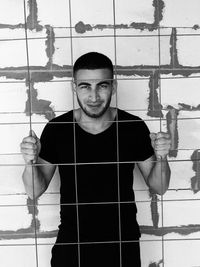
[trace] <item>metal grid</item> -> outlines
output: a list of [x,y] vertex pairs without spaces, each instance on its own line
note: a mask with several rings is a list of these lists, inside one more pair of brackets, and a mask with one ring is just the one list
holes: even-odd
[[[28,124],[31,130],[35,124],[32,120],[33,111],[32,110],[32,101],[31,78],[31,73],[29,59],[29,39],[27,33],[27,26],[26,1],[24,0],[24,22],[25,36],[27,60],[27,69],[26,80],[27,86],[29,90],[29,111],[30,109],[29,119],[30,119]],[[110,37],[114,39],[114,48],[113,46],[114,54],[115,78],[118,80],[123,80],[148,79],[146,78],[124,78],[118,77],[119,71],[117,61],[117,38],[118,36],[116,32],[115,11],[115,0],[113,0],[113,36],[107,36],[99,35],[98,38],[105,37]],[[33,207],[33,216],[34,230],[34,238],[35,242],[34,244],[35,250],[36,266],[40,267],[38,256],[38,246],[41,244],[38,244],[37,221],[37,207],[38,203],[34,202],[28,206]],[[159,65],[157,70],[159,74],[159,102],[162,102],[161,96],[162,90],[162,79],[168,79],[163,77],[160,77],[163,72],[161,57],[160,39],[162,35],[160,32],[161,27],[158,27],[158,36],[157,34],[158,42],[158,51]],[[71,64],[72,66],[74,61],[73,48],[73,40],[76,38],[87,38],[87,36],[75,37],[72,32],[73,28],[71,18],[72,14],[71,7],[71,1],[69,0],[69,5],[70,15],[69,13],[70,21],[70,37],[61,37],[64,38],[69,38],[71,45]],[[161,228],[165,229],[164,228],[164,210],[163,203],[166,201],[175,201],[173,200],[164,200],[162,196],[160,200],[161,206]],[[163,261],[162,266],[165,267],[165,254],[164,241],[165,243],[164,235],[162,235],[162,255]],[[162,121],[164,120],[161,116],[156,120],[159,120],[160,126],[160,131],[162,131]],[[152,242],[156,240],[154,239],[150,240],[143,240],[140,242]],[[184,77],[172,77],[169,79],[184,79]],[[193,68],[192,72],[199,72],[199,68]],[[118,106],[118,99],[116,93],[116,106]],[[1,205],[1,207],[8,207],[11,205]],[[21,124],[23,123],[14,122],[10,124]],[[149,201],[135,201],[137,202],[144,203]],[[200,76],[190,77],[192,78],[198,79]],[[79,204],[80,205],[77,197],[77,208]],[[171,162],[176,162],[176,160],[171,159]],[[120,195],[118,195],[119,203],[120,204]],[[128,35],[127,35],[126,38],[133,37]],[[180,201],[187,201],[182,199],[177,200]],[[5,166],[9,167],[9,164],[5,164]],[[58,205],[57,203],[55,204],[52,203],[51,205]],[[190,240],[182,238],[181,240]],[[74,105],[75,107],[75,100],[73,100]],[[0,155],[6,156],[5,153]],[[196,117],[192,119],[200,119]],[[190,160],[182,160],[185,162]],[[32,174],[32,178],[34,181],[34,177]],[[46,204],[38,204],[44,206]],[[17,163],[16,166],[21,166]],[[66,70],[59,70],[64,72]],[[67,83],[71,81],[66,80]],[[63,112],[63,110],[56,112]],[[187,150],[194,150],[193,148]],[[120,206],[119,206],[119,214],[120,212]],[[79,260],[79,267],[80,265],[80,258]],[[167,67],[163,70],[166,71]],[[7,114],[10,112],[4,112]],[[15,164],[11,164],[13,167]],[[79,226],[77,230],[79,232]],[[48,245],[48,243],[42,245]],[[133,110],[127,110],[130,111],[135,111]],[[55,82],[54,80],[50,82]],[[8,81],[4,83],[9,83]],[[200,199],[195,199],[197,201]],[[157,203],[157,200],[154,201]],[[154,37],[156,36],[152,34]],[[190,200],[194,201],[194,199]],[[84,203],[80,204],[84,205]],[[198,229],[198,225],[196,228]],[[119,187],[118,192],[119,194]],[[78,211],[77,216],[78,218]],[[125,37],[125,35],[122,36]],[[92,38],[92,36],[89,37]],[[42,70],[39,71],[42,72]],[[37,112],[40,113],[40,111]]]

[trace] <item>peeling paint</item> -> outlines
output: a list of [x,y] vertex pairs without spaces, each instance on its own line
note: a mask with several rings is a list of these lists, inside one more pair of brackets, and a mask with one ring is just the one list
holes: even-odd
[[158,24],[157,26],[155,22],[153,24],[143,23],[142,22],[140,23],[132,22],[129,27],[130,28],[138,29],[142,31],[143,30],[147,30],[152,31],[158,28]]
[[48,231],[42,232],[38,231],[37,233],[34,232],[32,227],[28,228],[23,228],[19,229],[16,231],[6,230],[8,231],[0,231],[0,240],[10,240],[27,239],[32,238],[32,239],[36,238],[36,234],[37,234],[37,238],[54,238],[57,236],[58,230]]
[[143,30],[148,29],[146,30],[152,31],[158,28],[156,27],[158,26],[154,26],[154,24],[143,23],[139,23],[133,22],[128,25],[129,24],[117,24],[113,25],[109,24],[98,24],[94,25],[88,24],[84,24],[84,22],[80,21],[75,25],[75,29],[77,33],[82,34],[86,33],[87,31],[98,30],[102,30],[100,31],[107,29],[124,29],[122,30],[129,29],[136,29]]
[[79,21],[75,26],[75,29],[77,33],[82,34],[83,34],[88,31],[92,31],[94,29],[100,30],[109,29],[129,29],[134,27],[131,24],[130,26],[127,24],[117,24],[113,25],[99,24],[93,26],[89,24],[84,24],[84,22],[83,21]]
[[200,157],[200,152],[199,150],[195,150],[191,156],[191,161],[192,159],[193,164],[192,168],[195,173],[195,176],[191,178],[191,187],[194,193],[195,193],[199,192],[200,188],[200,161],[199,163]]
[[195,107],[196,106],[192,106],[184,103],[178,103],[178,104],[180,108],[180,110],[195,111],[196,111],[200,110],[200,104]]
[[163,13],[165,5],[163,0],[153,0],[153,5],[155,9],[154,12],[154,21],[153,26],[156,28],[158,28],[160,24],[160,22],[163,18]]
[[18,29],[24,29],[25,27],[25,25],[21,23],[16,25],[6,24],[0,24],[0,29],[13,29],[11,30]]
[[43,28],[43,26],[39,25],[38,18],[38,12],[37,1],[35,0],[28,0],[29,14],[27,17],[27,27],[29,30],[33,30],[35,29],[37,31],[41,31]]
[[171,143],[171,147],[169,153],[169,157],[176,157],[178,152],[178,147],[179,139],[178,132],[177,119],[179,112],[174,108],[168,105],[169,111],[166,116],[167,124],[167,128],[169,135],[170,133]]
[[[54,77],[61,78],[66,78],[64,77],[71,78],[72,76],[72,71],[71,66],[67,66],[65,65],[62,67],[52,63],[51,70],[49,70],[49,66],[44,67],[40,66],[31,66],[30,65],[29,70],[31,77],[31,81],[34,82],[45,82],[53,80]],[[0,77],[4,77],[7,79],[11,79],[22,80],[27,79],[27,66],[22,66],[24,67],[10,67],[2,69],[0,69]]]
[[176,28],[172,28],[172,31],[170,39],[170,49],[171,63],[170,63],[172,68],[178,68],[180,66],[179,63],[178,58],[177,43],[177,32]]
[[191,28],[195,30],[196,30],[200,29],[200,26],[197,24],[196,24]]
[[31,100],[32,110],[30,110],[30,105],[29,92],[29,88],[27,91],[28,98],[26,102],[25,112],[27,116],[30,116],[30,114],[37,114],[41,115],[44,114],[46,119],[49,120],[53,119],[55,116],[55,114],[53,110],[50,106],[51,102],[46,100],[39,99],[37,98],[38,94],[36,89],[34,88],[32,82],[30,86],[31,90]]
[[156,71],[150,76],[149,85],[149,90],[150,88],[149,96],[148,100],[149,100],[148,108],[148,112],[147,115],[153,117],[157,117],[161,118],[163,117],[162,110],[162,106],[159,102],[159,99],[157,90],[159,87],[159,75],[158,71]]
[[53,63],[53,55],[55,51],[55,45],[54,47],[55,39],[55,34],[53,29],[54,28],[48,25],[46,27],[47,38],[45,42],[46,46],[46,54],[49,59],[48,64],[47,62],[47,67],[48,67],[52,68],[51,67]]
[[[199,74],[200,72],[200,66],[193,67],[185,66],[180,65],[178,68],[174,69],[171,67],[170,66],[171,71],[166,73],[165,71],[165,74],[169,74],[172,73],[174,77],[175,76],[182,75],[180,76],[185,77],[186,77],[186,78],[193,74]],[[162,73],[164,73],[163,71]]]
[[151,215],[154,228],[157,229],[158,227],[159,218],[158,207],[158,198],[156,194],[152,193],[150,193],[151,201]]
[[[182,68],[174,70],[170,65],[161,65],[160,68],[157,66],[145,65],[123,66],[116,65],[117,75],[121,75],[129,77],[131,76],[150,77],[149,85],[152,95],[152,99],[154,99],[154,103],[160,105],[156,99],[156,94],[157,96],[156,90],[158,89],[157,80],[158,71],[163,74],[173,74],[174,76],[179,75],[187,77],[191,75],[196,73],[200,73],[200,67],[197,68],[193,67]],[[29,66],[29,70],[31,74],[31,82],[44,82],[53,80],[54,77],[61,78],[72,78],[72,69],[71,65],[66,65],[60,66],[56,64],[51,65],[47,62],[47,66],[43,67],[44,66]],[[20,67],[12,67],[0,68],[0,77],[6,77],[7,79],[11,79],[22,80],[27,78],[27,66]],[[200,110],[200,104],[196,109]],[[50,57],[50,51],[49,54]],[[158,113],[159,114],[160,110]]]
[[92,27],[90,24],[85,24],[81,21],[79,22],[75,25],[75,29],[77,33],[82,34],[86,32],[87,31],[92,31],[93,28]]
[[133,76],[148,77],[151,75],[155,68],[158,68],[154,66],[134,65],[136,66],[121,66],[117,65],[116,67],[117,75],[121,75],[129,77],[129,76]]
[[140,232],[143,234],[159,236],[161,236],[161,237],[167,234],[173,233],[183,235],[181,236],[186,236],[196,232],[199,232],[200,230],[200,225],[190,224],[189,225],[175,226],[165,227],[161,227],[156,229],[152,226],[146,226],[140,225]]
[[29,198],[27,198],[27,206],[29,214],[30,214],[32,215],[32,219],[31,226],[30,226],[33,232],[36,231],[38,232],[40,228],[40,222],[37,217],[38,213],[37,203],[38,204],[37,199],[36,201],[32,200]]
[[110,25],[102,24],[93,25],[89,24],[84,24],[84,22],[83,21],[79,21],[75,26],[75,31],[80,34],[83,34],[88,31],[92,31],[94,29],[100,30],[109,29],[130,29],[132,28],[141,30],[147,30],[152,31],[156,29],[158,29],[160,21],[161,21],[163,17],[164,3],[162,0],[154,0],[152,6],[153,4],[154,10],[154,21],[153,23],[137,22],[133,22],[128,25],[129,24],[117,24],[113,25],[109,24]]
[[163,262],[163,260],[160,260],[158,263],[154,262],[150,263],[149,267],[160,267],[160,264],[164,263]]

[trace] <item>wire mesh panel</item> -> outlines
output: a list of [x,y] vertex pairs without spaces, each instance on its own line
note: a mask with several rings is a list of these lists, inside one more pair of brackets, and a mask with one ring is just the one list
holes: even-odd
[[[198,266],[199,228],[199,115],[199,11],[200,5],[198,0],[193,0],[192,4],[177,0],[173,1],[167,0],[106,0],[100,1],[82,0],[2,0],[0,26],[0,204],[0,249],[1,265],[8,267],[15,266],[50,267],[51,257],[56,253],[62,259],[73,262],[73,266],[82,267],[87,265],[127,267],[126,259],[133,260],[136,254],[140,255],[142,267]],[[74,88],[73,65],[79,56],[92,51],[103,53],[111,59],[114,67],[114,82],[117,89],[111,100],[111,107],[120,110],[104,133],[108,138],[101,134],[95,136],[85,132],[80,126],[72,110],[77,110],[79,106]],[[22,177],[25,164],[20,151],[20,143],[33,129],[39,138],[47,124],[55,133],[50,154],[63,152],[65,156],[58,156],[56,161],[49,159],[50,165],[56,167],[56,171],[46,192],[37,199],[31,200],[25,192]],[[173,140],[168,158],[171,169],[171,180],[169,189],[162,197],[149,190],[137,166],[143,159],[141,155],[146,147],[135,129],[133,137],[128,130],[139,126],[138,117],[143,120],[151,132],[168,132]],[[35,176],[33,168],[31,176],[33,193],[35,195]],[[123,110],[130,115],[125,123],[121,118]],[[137,145],[143,149],[136,149]],[[126,127],[127,131],[121,132]]]

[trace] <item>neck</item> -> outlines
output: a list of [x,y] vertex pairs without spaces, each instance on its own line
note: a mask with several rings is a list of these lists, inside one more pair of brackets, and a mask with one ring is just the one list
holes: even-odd
[[81,127],[85,130],[91,133],[99,133],[103,131],[109,127],[112,123],[115,118],[116,114],[116,110],[115,108],[111,108],[109,107],[108,109],[101,117],[97,118],[93,118],[86,115],[81,109],[75,110],[75,118],[79,125]]

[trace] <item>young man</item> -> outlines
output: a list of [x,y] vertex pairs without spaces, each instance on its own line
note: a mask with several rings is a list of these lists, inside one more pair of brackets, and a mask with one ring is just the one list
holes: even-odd
[[[147,184],[156,194],[164,194],[168,187],[170,178],[170,171],[167,160],[167,155],[170,148],[170,139],[168,133],[149,134],[149,130],[143,121],[139,118],[119,109],[110,106],[112,96],[116,91],[116,82],[113,78],[113,65],[109,58],[96,52],[91,52],[80,57],[74,64],[74,88],[80,108],[69,112],[54,119],[46,125],[39,141],[33,130],[31,135],[22,140],[21,149],[26,165],[23,175],[23,179],[27,194],[32,198],[38,198],[47,188],[53,176],[56,166],[58,165],[61,181],[60,193],[61,197],[61,222],[56,243],[52,250],[51,267],[92,267],[96,266],[113,267],[140,267],[139,237],[140,233],[136,218],[136,208],[133,188],[133,170],[136,162]],[[34,173],[34,186],[31,178]]]

